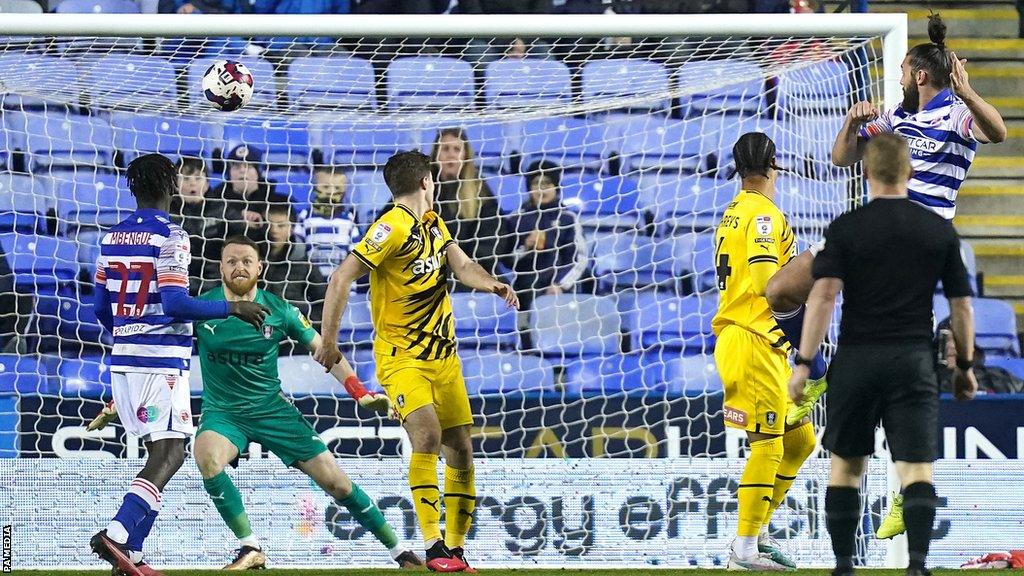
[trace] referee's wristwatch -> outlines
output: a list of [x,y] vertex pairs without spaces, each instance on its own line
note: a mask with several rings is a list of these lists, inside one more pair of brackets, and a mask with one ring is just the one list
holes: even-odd
[[807,366],[808,368],[812,367],[814,363],[814,359],[804,359],[799,353],[794,356],[794,364],[797,366]]
[[956,367],[962,371],[966,371],[971,369],[975,366],[975,362],[972,360],[968,360],[957,358],[956,361]]

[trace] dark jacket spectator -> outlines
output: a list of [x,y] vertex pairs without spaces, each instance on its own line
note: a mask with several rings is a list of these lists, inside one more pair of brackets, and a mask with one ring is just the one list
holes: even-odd
[[267,210],[270,203],[287,203],[287,199],[276,195],[270,183],[265,181],[258,168],[262,155],[259,149],[245,145],[238,145],[232,149],[226,158],[228,166],[228,180],[211,193],[211,197],[225,203],[226,236],[245,235],[257,242],[265,239]]
[[437,133],[431,155],[436,184],[435,197],[439,213],[457,243],[474,260],[494,275],[499,273],[498,263],[512,248],[502,232],[502,221],[498,211],[498,203],[494,195],[479,175],[473,150],[462,129],[446,129]]
[[535,296],[543,294],[556,294],[573,291],[586,269],[587,257],[581,228],[575,215],[561,204],[559,187],[561,175],[561,167],[546,161],[534,162],[525,176],[529,193],[528,199],[517,212],[508,219],[507,230],[514,240],[515,250],[510,259],[515,276],[513,285],[519,294],[523,309],[529,308]]
[[170,214],[189,235],[192,260],[189,269],[190,290],[195,294],[199,294],[211,288],[219,279],[219,260],[227,228],[226,223],[225,202],[211,197],[204,160],[198,158],[182,157],[177,164],[179,183],[179,194],[172,199]]
[[306,257],[305,248],[302,244],[293,242],[291,237],[294,224],[290,207],[283,204],[273,204],[268,211],[268,224],[266,242],[266,257],[263,277],[265,289],[276,294],[295,306],[319,328],[327,285],[327,281],[316,266],[312,265]]
[[[1024,381],[1002,367],[986,365],[986,353],[976,342],[974,349],[974,359],[975,365],[973,370],[978,383],[979,392],[992,394],[1005,393],[1019,393],[1024,392]],[[948,318],[939,323],[936,333],[937,371],[941,391],[945,393],[953,393],[952,374],[956,361],[956,349]]]

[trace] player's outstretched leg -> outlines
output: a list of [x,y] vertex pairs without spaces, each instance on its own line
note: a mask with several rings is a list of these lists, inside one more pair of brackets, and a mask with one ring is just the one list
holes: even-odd
[[388,524],[381,511],[369,496],[340,469],[329,452],[323,452],[312,459],[296,463],[297,467],[311,478],[333,498],[337,504],[346,508],[355,520],[381,542],[402,569],[420,569],[424,567],[423,561],[413,552],[401,544],[393,528]]
[[[143,541],[148,534],[160,508],[163,489],[184,462],[184,439],[179,437],[155,440],[146,444],[148,453],[146,466],[131,483],[120,508],[108,525],[90,539],[90,546],[95,554],[112,564],[115,569],[131,576],[152,576],[160,573],[142,562],[141,553]],[[132,550],[138,555],[132,558]],[[129,549],[130,538],[133,550]]]
[[744,570],[773,571],[786,570],[785,566],[774,561],[768,554],[759,552],[758,545],[758,537],[765,517],[771,504],[776,475],[784,454],[783,436],[764,437],[758,434],[759,439],[750,441],[750,453],[740,481],[737,493],[739,521],[738,519],[737,537],[733,542],[727,566],[728,570]]
[[442,441],[446,459],[444,501],[446,522],[445,543],[454,556],[466,564],[465,572],[477,572],[468,565],[465,558],[465,539],[471,527],[476,500],[476,493],[470,426],[458,426],[442,430]]
[[776,509],[784,502],[786,495],[796,478],[798,471],[809,456],[813,453],[816,446],[816,438],[813,426],[808,420],[795,427],[788,429],[783,436],[783,455],[777,471],[770,503],[758,539],[758,546],[759,552],[768,554],[776,562],[790,568],[796,568],[796,563],[786,556],[780,545],[769,533],[770,521]]

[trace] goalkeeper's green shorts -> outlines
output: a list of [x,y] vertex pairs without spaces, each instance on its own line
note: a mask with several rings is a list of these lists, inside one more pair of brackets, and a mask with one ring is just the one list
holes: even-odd
[[272,452],[287,466],[292,466],[298,462],[307,461],[326,451],[327,447],[313,428],[296,408],[282,399],[280,404],[256,418],[243,414],[236,414],[214,409],[204,409],[201,416],[201,423],[196,437],[207,431],[214,432],[226,438],[236,446],[240,454],[246,450],[250,442],[256,442]]

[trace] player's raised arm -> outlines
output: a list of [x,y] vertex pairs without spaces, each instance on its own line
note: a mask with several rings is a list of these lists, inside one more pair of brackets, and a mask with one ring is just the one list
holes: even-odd
[[481,266],[472,260],[455,242],[450,242],[446,249],[446,254],[450,268],[460,283],[474,289],[494,293],[506,301],[508,305],[515,308],[519,307],[518,297],[512,287],[496,279]]
[[870,102],[863,101],[857,103],[849,110],[844,123],[834,143],[831,156],[833,164],[840,167],[847,167],[852,165],[863,158],[865,139],[861,137],[861,132],[864,126],[870,121],[881,132],[884,128],[884,123],[879,121],[879,113],[876,107]]
[[340,325],[340,319],[347,305],[352,285],[356,280],[371,271],[364,261],[352,251],[346,258],[331,277],[326,294],[323,311],[322,328],[324,333],[333,336],[325,340],[321,339],[321,343],[313,352],[315,360],[328,371],[332,370],[343,358],[337,344],[337,336]]
[[997,143],[1003,142],[1007,135],[1007,129],[1004,121],[997,109],[986,101],[971,87],[965,66],[967,59],[958,59],[954,52],[950,52],[950,86],[956,96],[962,100],[970,112],[971,129],[975,138],[980,142]]

